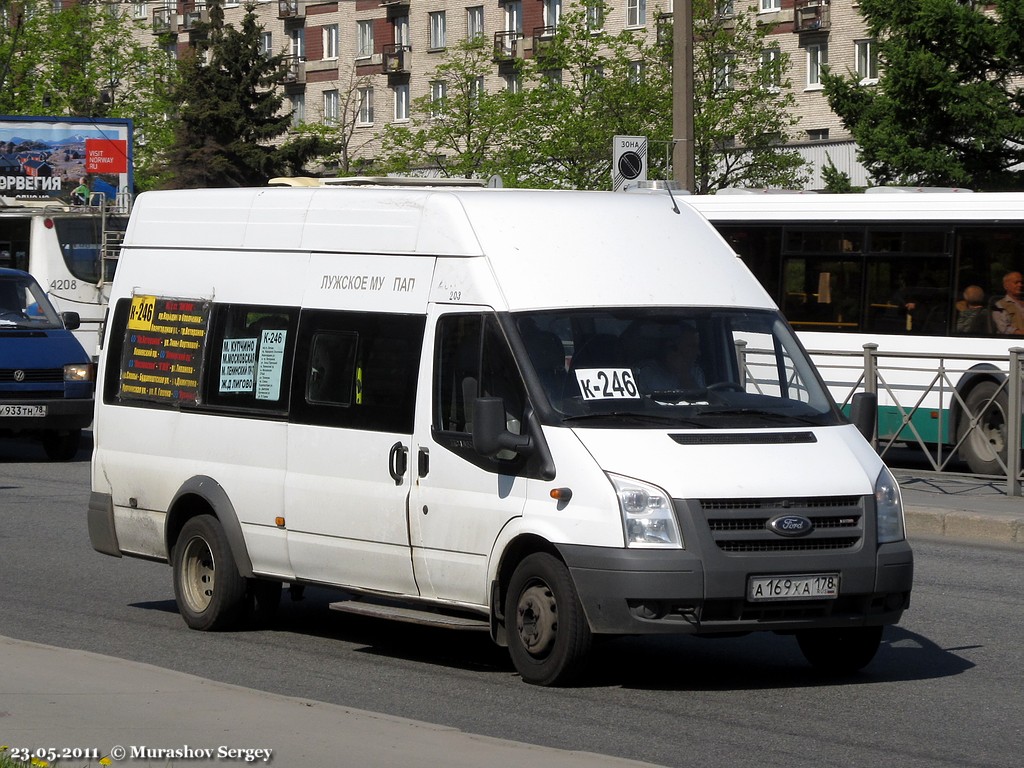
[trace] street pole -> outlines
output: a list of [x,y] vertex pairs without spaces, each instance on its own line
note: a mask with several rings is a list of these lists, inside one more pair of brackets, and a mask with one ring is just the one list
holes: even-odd
[[691,192],[695,192],[694,163],[693,110],[693,17],[692,0],[674,0],[673,9],[673,74],[672,79],[673,101],[673,176],[683,189]]

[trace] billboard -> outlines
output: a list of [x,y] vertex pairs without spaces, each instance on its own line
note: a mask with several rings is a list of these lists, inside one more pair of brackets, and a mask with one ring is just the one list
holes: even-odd
[[23,198],[58,198],[70,204],[85,204],[101,193],[107,200],[124,199],[132,192],[132,124],[130,120],[69,117],[36,117],[0,116],[0,196]]

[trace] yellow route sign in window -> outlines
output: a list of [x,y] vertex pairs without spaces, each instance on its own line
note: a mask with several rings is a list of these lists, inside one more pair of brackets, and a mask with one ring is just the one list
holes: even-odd
[[150,330],[155,314],[156,296],[137,295],[133,297],[128,319],[128,328],[134,330]]

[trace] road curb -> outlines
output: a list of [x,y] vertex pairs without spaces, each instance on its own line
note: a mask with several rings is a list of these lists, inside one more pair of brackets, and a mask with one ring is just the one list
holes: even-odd
[[909,508],[904,510],[908,535],[915,535],[1024,546],[1024,517],[1014,517],[980,514],[967,511],[956,511],[922,508]]

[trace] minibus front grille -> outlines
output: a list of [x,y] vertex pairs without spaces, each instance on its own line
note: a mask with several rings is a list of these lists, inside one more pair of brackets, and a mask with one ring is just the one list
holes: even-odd
[[[730,554],[811,552],[853,550],[860,546],[864,536],[864,518],[865,500],[858,496],[838,496],[834,497],[730,499],[704,499],[699,501],[710,533],[716,545],[722,551]],[[771,520],[788,515],[804,517],[813,524],[809,533],[798,536],[785,536],[775,532],[770,526]]]
[[[0,368],[0,384],[45,383],[63,382],[64,376],[63,368],[28,369]],[[21,379],[16,378],[16,372],[21,371],[22,375]]]

